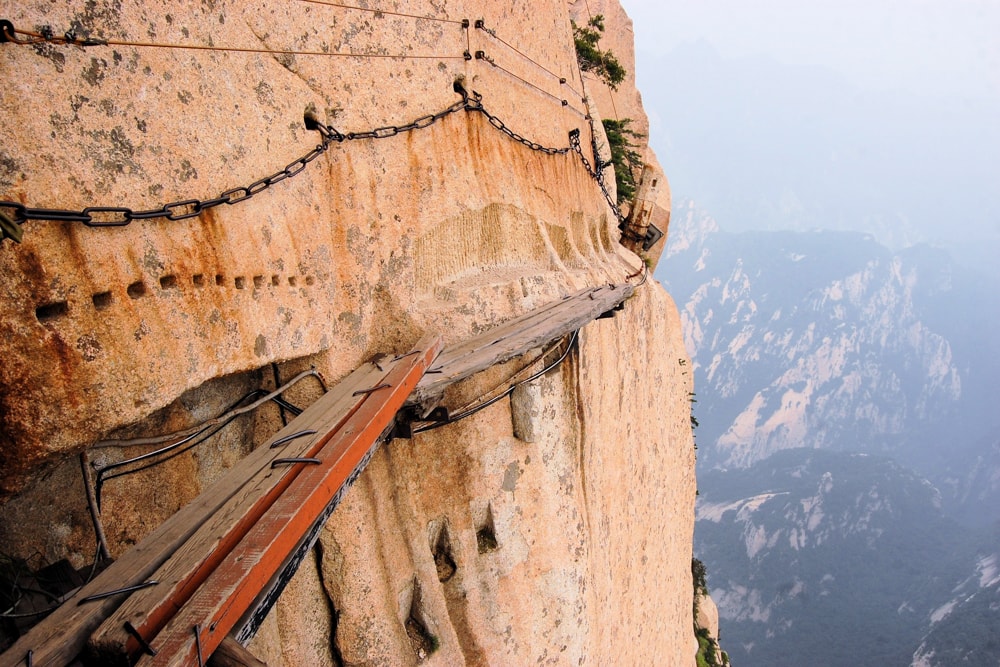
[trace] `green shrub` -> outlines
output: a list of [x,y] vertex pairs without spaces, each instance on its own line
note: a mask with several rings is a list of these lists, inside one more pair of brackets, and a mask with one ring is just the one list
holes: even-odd
[[691,566],[695,590],[694,592],[708,595],[706,579],[707,570],[703,562],[696,558],[692,558]]
[[573,22],[574,39],[580,70],[593,72],[606,83],[613,90],[617,90],[618,85],[625,79],[626,71],[611,51],[602,51],[599,47],[599,43],[604,30],[603,15],[594,15],[585,27],[578,26]]
[[644,138],[644,136],[630,129],[629,126],[632,122],[631,117],[619,120],[611,119],[603,119],[602,123],[608,140],[614,167],[617,190],[617,201],[619,205],[627,201],[631,201],[635,195],[636,185],[633,169],[637,167],[642,168],[642,156],[634,149],[639,146],[632,142],[630,138]]

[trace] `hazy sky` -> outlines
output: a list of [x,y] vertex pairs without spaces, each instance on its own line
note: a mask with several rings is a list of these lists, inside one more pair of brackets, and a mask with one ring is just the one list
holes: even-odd
[[[724,58],[767,54],[784,63],[823,65],[841,73],[861,87],[1000,98],[1000,0],[755,0],[621,0],[635,24],[637,51],[652,55],[663,54],[685,41],[708,40]],[[639,71],[644,64],[640,54]]]
[[650,141],[667,173],[677,200],[692,199],[727,228],[837,228],[871,232],[888,245],[980,239],[1000,242],[1000,0],[620,0],[634,22],[638,83],[651,124]]

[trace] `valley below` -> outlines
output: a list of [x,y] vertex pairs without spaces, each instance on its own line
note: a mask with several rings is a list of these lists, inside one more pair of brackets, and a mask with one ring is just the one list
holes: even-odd
[[695,385],[692,406],[697,429],[699,487],[695,552],[708,568],[708,587],[719,608],[721,642],[737,665],[915,665],[996,664],[1000,657],[995,620],[1000,607],[997,526],[1000,519],[1000,423],[992,408],[999,358],[993,336],[1000,317],[994,281],[944,248],[920,244],[897,250],[881,245],[873,235],[850,231],[728,231],[690,201],[676,208],[667,255],[659,270],[678,302]]

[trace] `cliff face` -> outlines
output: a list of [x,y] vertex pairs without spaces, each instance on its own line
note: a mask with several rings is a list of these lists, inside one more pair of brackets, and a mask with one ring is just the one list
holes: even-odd
[[[17,28],[161,46],[1,44],[0,199],[38,208],[128,207],[136,211],[166,208],[172,215],[99,230],[76,222],[25,222],[23,243],[0,245],[0,433],[1,541],[13,556],[89,563],[93,541],[76,455],[105,466],[150,449],[94,446],[104,439],[162,434],[217,415],[254,388],[268,389],[311,365],[334,381],[376,353],[402,350],[430,330],[452,343],[584,286],[622,280],[640,264],[618,245],[617,222],[577,154],[536,151],[510,134],[545,147],[566,148],[570,130],[580,129],[584,154],[594,163],[584,95],[601,89],[577,71],[567,6],[559,2],[397,3],[381,12],[312,3],[203,2],[180,10],[168,3],[103,0],[78,9],[44,2],[0,3],[0,14]],[[687,398],[690,388],[676,307],[660,286],[649,279],[615,318],[589,324],[570,360],[506,400],[458,424],[384,446],[346,499],[252,646],[270,664],[345,664],[593,662],[612,655],[624,663],[693,663],[690,563],[695,483]],[[110,481],[103,490],[103,516],[113,554],[136,542],[281,424],[271,407],[235,422],[213,439],[156,468]],[[447,398],[457,407],[497,385],[528,360],[517,360],[465,382]],[[303,121],[307,109],[343,134],[386,127],[374,137],[336,139],[307,162],[294,162],[321,142]],[[461,101],[455,82],[478,94],[491,115],[460,109],[434,120],[427,118]],[[292,403],[309,404],[320,390],[306,380],[286,394]],[[618,35],[623,13],[609,5],[607,35]],[[631,80],[624,85],[632,118],[642,112]],[[121,220],[123,211],[92,211],[94,220]],[[393,128],[417,119],[419,127],[399,134]],[[164,48],[169,44],[222,50]]]

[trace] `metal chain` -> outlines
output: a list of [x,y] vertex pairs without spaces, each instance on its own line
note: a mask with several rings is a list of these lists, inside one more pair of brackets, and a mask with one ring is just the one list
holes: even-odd
[[307,165],[326,152],[332,143],[353,140],[389,138],[403,133],[426,128],[447,116],[462,111],[482,113],[487,119],[491,126],[530,149],[550,155],[563,155],[572,150],[577,153],[591,177],[597,181],[606,200],[618,219],[622,220],[620,210],[604,184],[601,169],[594,170],[581,149],[578,128],[570,132],[570,146],[563,148],[547,147],[526,138],[508,127],[501,119],[487,111],[482,104],[482,96],[474,91],[470,94],[457,83],[454,90],[462,96],[461,100],[434,114],[422,116],[405,125],[379,127],[368,131],[343,133],[307,114],[304,119],[307,129],[319,132],[322,142],[282,169],[248,185],[229,189],[210,199],[188,199],[168,203],[156,209],[136,210],[128,207],[94,206],[80,210],[35,208],[13,201],[0,201],[0,241],[9,237],[20,243],[20,225],[29,220],[43,220],[61,222],[78,222],[90,227],[123,227],[135,220],[163,219],[177,221],[195,217],[205,211],[222,204],[231,205],[246,201],[276,184],[301,173]]
[[0,201],[0,215],[6,209],[6,216],[14,222],[20,224],[28,220],[42,220],[68,222],[79,222],[90,227],[115,227],[128,225],[134,220],[148,220],[162,218],[173,221],[178,221],[197,216],[204,211],[223,204],[232,205],[249,199],[274,185],[303,171],[307,165],[327,150],[332,139],[317,126],[308,128],[319,131],[323,142],[282,169],[243,187],[232,188],[223,192],[216,198],[204,200],[190,199],[168,203],[157,209],[136,210],[126,207],[89,207],[79,210],[31,208],[17,202]]
[[472,95],[466,97],[464,105],[467,111],[471,111],[478,112],[484,115],[492,126],[514,140],[522,144],[532,150],[551,155],[562,155],[568,153],[571,147],[559,148],[546,147],[536,142],[529,140],[507,127],[502,120],[490,113],[483,107],[481,95],[473,91]]
[[79,210],[31,208],[15,201],[0,201],[0,218],[6,222],[20,224],[29,220],[44,220],[62,222],[78,222],[90,227],[111,227],[126,226],[134,220],[149,220],[161,218],[174,221],[195,217],[204,211],[223,204],[236,204],[247,200],[280,182],[297,175],[328,149],[331,143],[361,139],[386,138],[413,130],[426,128],[446,116],[466,108],[465,98],[440,112],[421,117],[406,125],[380,127],[370,131],[342,134],[331,126],[321,124],[313,117],[307,115],[305,121],[307,129],[320,132],[321,143],[299,158],[273,174],[257,180],[246,186],[228,189],[212,200],[190,199],[168,203],[157,209],[141,210],[137,211],[127,207],[89,207]]
[[580,133],[579,129],[574,129],[569,134],[571,149],[578,154],[585,168],[590,175],[598,184],[608,204],[619,222],[624,222],[625,219],[614,197],[612,197],[605,183],[603,175],[603,169],[611,163],[601,162],[599,157],[594,158],[597,162],[597,169],[594,169],[587,157],[583,153],[580,141]]

